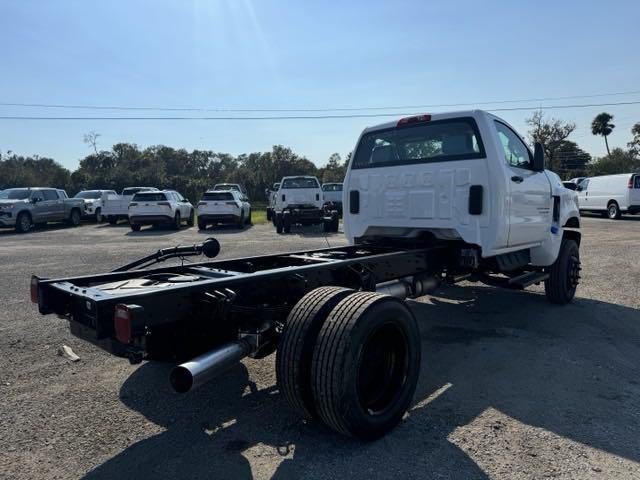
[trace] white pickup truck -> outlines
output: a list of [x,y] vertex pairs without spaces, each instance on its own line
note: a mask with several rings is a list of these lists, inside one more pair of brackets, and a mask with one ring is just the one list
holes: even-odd
[[277,233],[289,233],[292,225],[323,225],[324,232],[338,232],[339,218],[337,210],[329,210],[325,208],[322,190],[316,176],[288,176],[282,178],[279,189],[275,197],[275,206],[272,214]]
[[479,277],[494,272],[506,274],[510,283],[524,287],[544,280],[548,298],[557,303],[566,303],[573,298],[580,271],[579,253],[580,233],[566,228],[580,228],[580,219],[576,193],[564,187],[556,174],[544,168],[543,149],[538,143],[533,153],[517,132],[503,120],[483,110],[414,116],[368,128],[361,135],[345,178],[343,195],[345,234],[352,243],[366,243],[384,238],[387,242],[400,239],[417,242],[443,242],[460,249],[461,263]]
[[139,192],[152,191],[158,191],[158,189],[154,187],[128,187],[123,189],[122,193],[119,196],[111,191],[104,191],[101,197],[101,214],[102,218],[106,218],[111,225],[115,225],[121,219],[129,219],[129,205],[134,195]]

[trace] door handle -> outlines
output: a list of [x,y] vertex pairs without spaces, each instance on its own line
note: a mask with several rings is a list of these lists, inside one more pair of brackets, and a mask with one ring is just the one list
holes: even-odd
[[524,179],[523,178],[522,176],[512,176],[510,180],[516,183],[522,183]]

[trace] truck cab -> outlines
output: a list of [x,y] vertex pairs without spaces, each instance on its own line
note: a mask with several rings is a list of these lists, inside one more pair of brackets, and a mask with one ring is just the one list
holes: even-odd
[[542,148],[531,150],[521,136],[504,120],[485,111],[469,111],[413,116],[365,129],[359,139],[346,174],[343,194],[345,234],[352,243],[370,242],[379,239],[403,239],[462,242],[474,247],[481,259],[525,251],[532,266],[549,266],[557,258],[565,227],[580,227],[576,193],[565,188],[557,174],[544,169]]
[[282,178],[275,200],[273,216],[277,233],[289,233],[292,225],[323,225],[324,232],[334,232],[338,230],[339,218],[337,210],[330,211],[325,208],[322,189],[318,180],[315,176],[287,176]]

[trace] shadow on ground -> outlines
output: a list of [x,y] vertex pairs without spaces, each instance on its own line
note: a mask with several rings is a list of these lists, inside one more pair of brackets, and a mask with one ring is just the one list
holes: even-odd
[[[339,436],[318,425],[303,423],[284,403],[275,386],[258,391],[250,380],[245,365],[240,365],[197,391],[180,397],[167,386],[168,365],[143,364],[121,387],[121,400],[129,407],[167,430],[133,445],[87,474],[86,479],[165,478],[252,478],[251,466],[242,453],[252,448],[251,457],[264,478],[270,464],[260,457],[283,456],[273,474],[274,478],[488,478],[469,452],[450,439],[453,431],[468,424],[491,408],[520,422],[638,462],[637,433],[640,429],[638,368],[639,310],[581,298],[567,307],[550,306],[541,294],[477,288],[450,288],[411,304],[422,329],[423,355],[421,378],[410,415],[389,435],[375,443],[362,443]],[[472,435],[482,444],[482,437],[494,438],[504,426],[498,423]]]
[[245,231],[252,229],[255,225],[246,225],[242,228],[240,228],[236,225],[232,225],[220,224],[222,225],[209,226],[205,229],[198,229],[197,233],[207,235],[216,234],[230,234],[237,233]]

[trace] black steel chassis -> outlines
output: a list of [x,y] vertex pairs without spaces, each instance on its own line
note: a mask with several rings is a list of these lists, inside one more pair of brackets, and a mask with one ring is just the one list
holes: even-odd
[[[101,347],[114,354],[127,357],[133,362],[145,359],[186,359],[241,336],[254,337],[252,356],[259,358],[273,352],[289,311],[308,292],[320,286],[333,285],[374,292],[377,284],[401,278],[437,275],[448,265],[455,265],[457,253],[439,245],[425,248],[371,245],[350,246],[168,266],[138,269],[146,260],[159,261],[179,254],[167,255],[172,249],[164,250],[109,273],[53,279],[35,278],[39,311],[43,314],[56,314],[69,320],[72,333]],[[95,287],[105,283],[129,280],[159,274],[198,275],[199,280],[148,291],[108,293]],[[127,306],[132,313],[132,339],[126,344],[117,339],[114,324],[114,312],[118,304]],[[180,247],[183,254],[190,247]]]

